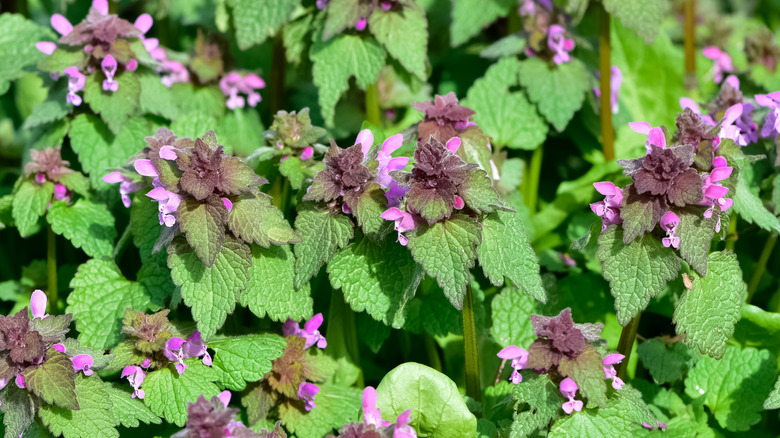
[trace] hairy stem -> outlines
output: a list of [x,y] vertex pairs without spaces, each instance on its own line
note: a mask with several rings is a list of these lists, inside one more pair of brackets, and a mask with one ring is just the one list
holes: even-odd
[[610,17],[602,5],[601,10],[599,28],[599,57],[600,79],[600,108],[602,139],[602,148],[605,161],[609,162],[615,158],[614,149],[614,131],[612,119],[611,96],[611,57],[610,34]]
[[538,192],[542,161],[543,157],[543,144],[540,144],[533,152],[526,174],[524,199],[526,205],[530,210],[531,214],[535,214],[538,200]]
[[50,313],[55,314],[57,310],[58,292],[57,266],[56,249],[56,235],[53,231],[50,224],[48,225],[47,242],[47,278],[48,286],[47,291],[49,311]]
[[625,379],[626,377],[628,365],[631,353],[637,334],[639,323],[641,316],[641,312],[639,312],[622,330],[618,346],[618,353],[622,354],[625,358],[617,366],[618,375],[621,379]]
[[772,234],[766,242],[748,286],[748,294],[746,302],[750,303],[759,285],[761,279],[766,270],[766,266],[778,238],[778,234]]
[[730,216],[729,227],[727,233],[725,247],[726,250],[735,250],[735,243],[738,238],[737,229],[737,219],[738,217],[736,213],[735,213]]
[[466,296],[464,298],[462,313],[463,325],[463,336],[465,355],[466,394],[477,401],[481,400],[480,376],[478,355],[477,338],[475,320],[473,296],[470,282],[467,286]]
[[365,103],[367,121],[375,126],[380,126],[381,122],[381,113],[379,103],[379,94],[378,85],[375,83],[369,85],[366,90]]
[[270,87],[271,97],[270,101],[271,117],[278,111],[284,109],[286,66],[286,60],[285,49],[283,43],[282,32],[283,28],[281,26],[274,39],[272,58],[272,67],[270,75]]
[[427,332],[423,334],[424,338],[425,345],[428,356],[430,367],[442,373],[442,366],[441,362],[434,338]]
[[131,233],[131,225],[128,223],[114,248],[113,253],[113,258],[116,263],[119,257],[123,252],[129,240]]
[[686,0],[684,6],[684,38],[685,60],[685,87],[689,90],[697,88],[696,67],[696,37],[695,33],[696,13],[696,0]]
[[503,359],[498,369],[498,371],[494,382],[494,386],[497,386],[500,382],[503,371],[508,360],[504,359]]
[[364,379],[363,372],[361,368],[358,346],[357,332],[355,322],[355,313],[351,308],[344,300],[340,292],[333,291],[331,295],[330,309],[328,317],[328,322],[326,336],[328,340],[328,348],[326,352],[339,362],[344,361],[358,369],[358,374],[357,383],[360,388],[364,387]]
[[284,216],[288,201],[290,187],[290,183],[288,178],[284,178],[283,188],[280,197],[280,210]]

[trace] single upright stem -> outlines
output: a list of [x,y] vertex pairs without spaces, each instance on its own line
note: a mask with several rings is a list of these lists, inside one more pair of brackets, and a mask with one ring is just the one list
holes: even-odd
[[375,83],[369,85],[366,90],[365,100],[367,121],[375,126],[380,126],[381,122],[381,113],[379,103],[379,94],[378,85]]
[[325,350],[335,358],[343,358],[360,370],[358,377],[357,383],[360,388],[364,387],[364,377],[360,362],[360,356],[358,346],[357,332],[355,322],[355,313],[345,301],[339,292],[333,291],[331,295],[330,309],[328,317],[328,323],[326,335],[329,345],[329,350]]
[[747,303],[750,303],[759,285],[761,279],[766,270],[766,266],[778,238],[778,234],[772,234],[766,242],[748,286],[748,290]]
[[51,227],[51,225],[48,225],[47,242],[47,279],[48,287],[47,291],[48,299],[49,312],[53,314],[57,311],[58,291],[57,269],[56,246],[56,236]]
[[466,296],[464,298],[462,313],[463,325],[463,336],[465,355],[466,394],[477,401],[481,401],[480,376],[478,354],[477,339],[472,288],[469,282],[467,286]]
[[614,150],[614,130],[612,120],[611,95],[611,56],[610,33],[610,17],[602,5],[599,27],[599,54],[600,76],[600,105],[603,155],[606,162],[612,161],[615,157]]
[[119,239],[113,251],[113,258],[116,263],[118,258],[122,254],[130,237],[131,231],[131,226],[129,222]]
[[618,365],[617,372],[618,370],[618,375],[621,379],[625,379],[626,377],[628,365],[631,353],[637,334],[639,323],[641,316],[641,312],[639,312],[622,330],[618,346],[618,353],[622,354],[624,358]]
[[272,67],[270,75],[271,89],[271,100],[270,104],[271,112],[271,118],[278,111],[284,109],[285,86],[286,72],[286,58],[285,49],[283,43],[283,27],[278,31],[274,41],[272,56]]
[[283,188],[280,197],[280,210],[284,215],[288,203],[289,191],[291,186],[289,180],[286,178],[284,178]]
[[442,366],[438,351],[433,336],[426,332],[423,336],[431,368],[432,368],[442,373]]
[[736,213],[733,213],[730,217],[729,227],[727,233],[725,247],[726,250],[735,250],[735,243],[738,237],[737,232],[737,219],[738,217]]
[[696,71],[696,59],[695,55],[696,45],[695,32],[696,12],[696,0],[686,0],[684,6],[684,38],[685,60],[685,85],[688,90],[697,88]]
[[526,190],[524,194],[526,206],[530,209],[531,214],[535,214],[538,200],[538,192],[543,154],[543,144],[540,144],[533,152],[528,170],[526,182]]

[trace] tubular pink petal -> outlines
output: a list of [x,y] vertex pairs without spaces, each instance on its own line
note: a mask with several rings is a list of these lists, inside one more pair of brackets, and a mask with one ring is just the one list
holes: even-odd
[[735,120],[741,116],[743,108],[742,104],[735,104],[727,109],[725,113],[725,117],[724,124],[729,125],[733,124]]
[[525,350],[519,347],[511,345],[502,349],[497,355],[500,359],[510,360],[518,358],[523,355]]
[[51,42],[41,41],[43,42],[38,42],[34,45],[39,51],[47,55],[52,55],[58,46],[55,43]]
[[138,65],[138,63],[135,59],[131,59],[125,66],[126,70],[129,71],[134,71],[137,69]]
[[616,187],[613,182],[597,182],[593,184],[597,192],[605,196],[611,196],[615,195],[619,191]]
[[698,105],[691,99],[687,97],[684,97],[680,98],[680,106],[684,109],[688,108],[692,110],[695,114],[701,115],[701,112]]
[[729,190],[728,188],[716,185],[710,185],[706,190],[704,194],[709,198],[713,199],[717,199],[722,197],[726,195]]
[[457,195],[455,195],[454,198],[454,208],[458,210],[460,210],[464,208],[465,204],[464,200],[461,197]]
[[405,411],[397,417],[397,426],[401,426],[409,424],[410,420],[411,409],[408,409]]
[[[606,365],[613,365],[621,362],[625,357],[624,355],[616,353],[608,355],[603,359],[603,363]],[[678,221],[679,223],[679,218]]]
[[725,211],[731,208],[733,204],[733,199],[727,198],[723,198],[719,200],[719,203],[721,211]]
[[712,46],[707,46],[709,47],[705,47],[702,51],[702,54],[706,57],[710,59],[716,59],[723,55],[723,53],[718,47]]
[[567,377],[567,378],[560,382],[560,391],[565,394],[567,393],[571,393],[572,395],[578,390],[578,386],[574,380],[570,378]]
[[159,173],[155,167],[151,160],[143,159],[139,159],[134,162],[134,167],[137,172],[143,176],[154,177],[158,177]]
[[124,176],[121,172],[117,171],[109,173],[102,178],[103,181],[110,184],[123,182],[127,180],[128,178]]
[[147,196],[157,201],[161,201],[169,199],[169,192],[165,188],[161,187],[157,187],[147,192],[146,196]]
[[739,89],[740,85],[739,79],[734,75],[729,75],[725,80],[732,88]]
[[630,122],[629,127],[634,131],[641,134],[647,134],[649,133],[651,129],[651,125],[649,123],[645,122]]
[[361,149],[364,156],[367,156],[369,151],[373,144],[374,139],[373,134],[370,129],[365,129],[360,131],[358,135],[356,140],[356,144],[361,144]]
[[145,34],[149,31],[153,24],[153,19],[150,14],[144,13],[137,18],[134,23],[134,26],[144,34]]
[[156,38],[148,38],[143,40],[143,44],[147,51],[151,53],[153,51],[158,48],[159,44],[159,40]]
[[312,158],[313,156],[313,147],[309,146],[306,146],[301,153],[300,158],[302,161],[306,161]]
[[710,181],[714,182],[721,181],[727,179],[731,175],[733,171],[733,167],[715,167],[710,175]]
[[407,165],[410,159],[409,157],[397,157],[389,160],[386,168],[389,172],[389,170],[399,170],[404,169]]
[[227,408],[230,401],[232,397],[231,393],[229,390],[225,390],[218,395],[218,399],[222,402],[223,406]]
[[[665,228],[670,228],[679,223],[680,219],[674,212],[669,211],[661,217],[660,222],[661,226]],[[615,355],[610,355],[613,356]]]
[[377,398],[377,394],[376,389],[370,386],[364,388],[362,399],[362,408],[364,411],[371,410],[375,409],[376,405]]
[[767,96],[772,99],[776,102],[780,103],[780,91],[776,91],[768,94]]
[[323,321],[323,317],[322,313],[317,313],[319,314],[314,315],[311,319],[304,324],[304,332],[312,333],[318,329],[322,325]]
[[221,199],[224,205],[228,212],[229,212],[232,210],[233,206],[233,203],[227,198],[225,197],[221,198]]
[[401,147],[403,143],[403,135],[399,133],[392,136],[388,138],[383,142],[382,146],[381,153],[388,156]]
[[64,345],[60,343],[56,344],[53,344],[51,348],[62,353],[66,353],[66,349]]
[[109,11],[108,1],[106,0],[93,0],[92,4],[92,8],[93,7],[99,11],[103,16],[108,15]]
[[63,16],[59,14],[55,14],[51,16],[50,22],[52,26],[60,35],[65,36],[71,33],[73,29],[72,24]]
[[174,147],[170,146],[162,146],[160,149],[159,154],[160,158],[171,161],[177,159],[176,149]]
[[648,134],[648,142],[649,144],[657,146],[661,148],[666,148],[666,141],[664,133],[660,128],[652,128]]
[[713,158],[712,165],[715,167],[723,167],[727,166],[727,161],[724,157],[720,156]]
[[46,295],[43,291],[38,289],[33,292],[31,296],[30,303],[30,307],[33,318],[40,318],[42,319],[46,317],[46,309],[48,300]]
[[381,214],[380,216],[382,219],[394,221],[403,218],[404,214],[400,209],[396,208],[390,208]]
[[766,107],[775,107],[776,103],[767,95],[762,95],[758,94],[760,95],[755,95],[754,98],[758,104],[758,105]]
[[72,363],[74,368],[77,372],[82,370],[86,373],[87,370],[93,365],[94,361],[91,355],[87,354],[80,354],[71,358]]
[[458,137],[454,137],[449,140],[448,140],[446,144],[446,148],[451,152],[455,154],[459,148],[461,144],[461,139]]
[[250,73],[244,77],[245,84],[254,89],[261,89],[266,87],[265,81],[256,74]]

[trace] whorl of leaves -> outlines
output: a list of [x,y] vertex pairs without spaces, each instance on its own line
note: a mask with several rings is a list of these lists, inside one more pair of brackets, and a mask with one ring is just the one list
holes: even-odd
[[167,317],[170,310],[166,309],[151,315],[147,315],[143,313],[127,308],[124,316],[122,332],[134,338],[135,338],[135,347],[140,351],[146,353],[150,353],[162,350],[168,340],[172,338],[174,330]]
[[371,170],[364,165],[365,158],[359,143],[345,149],[338,147],[335,142],[331,141],[331,145],[324,158],[326,168],[317,174],[309,191],[302,199],[306,200],[330,202],[341,197],[352,211],[356,210],[358,200],[363,192],[364,186],[373,176]]
[[302,148],[313,145],[315,143],[326,134],[326,129],[312,125],[308,107],[296,112],[288,112],[281,110],[277,112],[271,125],[269,130],[264,133],[264,137],[268,140],[270,144],[280,147],[286,146],[296,148]]
[[692,145],[696,147],[703,142],[710,142],[716,138],[713,128],[702,120],[701,116],[689,108],[685,108],[683,112],[679,114],[676,120],[677,134],[677,142],[682,145]]
[[30,150],[31,161],[24,166],[24,170],[25,176],[41,173],[45,175],[47,181],[60,182],[60,177],[65,174],[74,172],[67,166],[71,166],[69,162],[61,158],[61,152],[60,148],[49,147],[41,150]]
[[419,125],[418,129],[420,141],[427,141],[432,136],[442,142],[446,142],[451,138],[456,136],[461,130],[465,129],[469,119],[476,113],[471,109],[458,104],[458,99],[455,93],[451,92],[443,96],[436,95],[433,101],[425,101],[412,103],[413,107],[425,115],[424,119]]
[[534,334],[538,337],[529,348],[528,368],[548,370],[551,366],[557,366],[563,356],[574,360],[589,347],[588,343],[598,341],[604,324],[575,324],[572,318],[570,308],[565,308],[556,317],[547,317],[539,315],[530,315],[531,322],[534,328]]

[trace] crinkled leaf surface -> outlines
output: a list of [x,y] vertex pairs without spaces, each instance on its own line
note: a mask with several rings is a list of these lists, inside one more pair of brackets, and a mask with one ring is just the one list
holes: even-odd
[[767,410],[776,409],[780,408],[780,378],[778,378],[774,388],[764,402],[763,407]]
[[399,61],[404,68],[422,81],[427,79],[426,67],[428,35],[427,22],[424,9],[415,2],[409,2],[397,10],[385,11],[381,8],[376,8],[369,17],[368,25],[371,32],[393,58]]
[[450,26],[450,42],[453,47],[460,45],[470,39],[484,28],[494,22],[497,18],[507,16],[511,8],[517,4],[514,0],[451,0],[452,4],[452,20]]
[[31,181],[23,181],[14,195],[12,202],[12,217],[21,237],[27,237],[35,233],[39,230],[38,223],[39,217],[46,212],[46,208],[51,200],[54,189],[54,184],[50,182],[42,184],[38,184]]
[[319,271],[320,267],[331,259],[338,249],[345,247],[353,237],[354,233],[352,220],[347,216],[337,213],[333,213],[326,209],[319,210],[312,207],[303,209],[298,214],[295,221],[295,228],[302,241],[294,246],[294,251],[296,256],[295,287],[299,289],[314,275]]
[[222,248],[225,237],[225,223],[227,222],[228,212],[221,200],[200,202],[192,198],[187,198],[185,202],[180,206],[177,212],[181,229],[185,235],[189,244],[206,267],[212,267]]
[[33,394],[23,389],[18,388],[13,384],[4,390],[0,395],[0,410],[3,414],[3,424],[5,427],[5,438],[14,438],[19,436],[34,422],[36,412],[40,403],[35,401]]
[[117,382],[103,385],[103,389],[112,403],[110,412],[116,424],[128,427],[139,427],[140,422],[151,424],[160,424],[162,420],[155,414],[138,398],[131,398],[131,390]]
[[313,313],[313,300],[310,294],[310,283],[305,283],[303,287],[297,290],[293,287],[295,274],[295,259],[289,245],[277,246],[272,246],[266,249],[252,244],[252,254],[253,260],[250,278],[247,288],[241,293],[240,304],[249,308],[257,317],[262,318],[266,316],[275,321],[283,322],[289,318],[298,321],[310,318]]
[[653,338],[645,341],[638,346],[637,353],[644,366],[646,367],[657,384],[662,384],[676,381],[682,379],[686,370],[694,364],[698,355],[689,349],[681,342],[668,343],[659,338]]
[[161,116],[172,121],[177,119],[180,114],[180,109],[177,107],[172,90],[161,83],[161,79],[156,75],[148,74],[143,74],[138,77],[141,88],[139,100],[141,112],[149,113]]
[[302,437],[321,437],[344,424],[358,420],[358,414],[360,410],[362,392],[357,388],[341,386],[333,384],[322,384],[315,398],[317,407],[311,411],[307,411],[286,405],[280,406],[280,415],[283,420],[283,424],[288,431]]
[[62,235],[70,241],[72,245],[78,248],[82,248],[87,255],[98,258],[112,256],[116,234],[113,214],[102,204],[97,204],[82,198],[71,205],[61,201],[52,204],[47,215],[47,220],[55,233]]
[[744,219],[770,232],[780,232],[780,220],[765,207],[762,201],[753,191],[750,187],[759,184],[754,179],[753,170],[749,165],[740,169],[738,175],[734,195],[729,197],[734,199],[734,210]]
[[676,235],[680,237],[680,244],[679,249],[681,257],[694,269],[701,275],[707,275],[707,255],[709,251],[711,242],[715,232],[715,227],[717,219],[714,215],[709,218],[703,216],[703,209],[686,209],[677,213],[680,219],[676,232]]
[[27,129],[65,118],[73,111],[74,106],[66,102],[67,89],[62,86],[50,88],[46,99],[34,107],[30,115],[25,120],[23,128]]
[[262,43],[266,38],[274,36],[278,28],[287,21],[300,0],[227,0],[227,4],[232,10],[232,16],[239,48],[245,50],[256,44]]
[[272,245],[281,245],[300,242],[300,238],[292,229],[280,210],[273,205],[268,198],[262,195],[242,194],[233,204],[233,209],[228,213],[227,224],[234,235],[247,242],[253,242],[266,248]]
[[536,103],[540,113],[560,132],[564,130],[576,111],[580,109],[584,100],[585,92],[591,89],[591,78],[584,64],[579,60],[574,58],[569,62],[552,67],[545,62],[538,58],[528,58],[520,63],[519,72],[520,81],[532,102]]
[[537,337],[533,333],[533,327],[528,316],[532,314],[540,314],[543,310],[540,303],[516,287],[506,287],[491,301],[493,325],[491,331],[493,337],[503,348],[512,345],[526,347]]
[[42,40],[52,40],[53,33],[47,29],[27,19],[23,15],[6,13],[0,16],[0,58],[7,60],[0,68],[0,96],[8,90],[11,81],[23,75],[27,68],[34,65],[45,56],[35,48],[35,43]]
[[62,435],[66,438],[119,438],[119,432],[115,429],[116,422],[111,412],[113,404],[105,390],[105,385],[98,377],[86,378],[82,376],[77,376],[75,389],[79,404],[80,410],[69,410],[56,406],[44,405],[39,412],[40,418],[53,434],[57,436]]
[[126,71],[117,75],[115,79],[118,83],[118,89],[114,92],[104,91],[102,87],[103,75],[95,74],[87,76],[86,83],[84,87],[83,100],[90,105],[93,111],[99,114],[114,134],[119,134],[129,119],[139,108],[141,92],[141,84],[138,79],[133,73]]
[[217,379],[216,372],[210,368],[202,364],[200,360],[196,358],[184,360],[188,367],[181,376],[171,367],[165,368],[149,373],[143,383],[142,388],[145,392],[144,404],[150,408],[152,412],[175,424],[180,427],[184,425],[187,418],[187,402],[194,403],[201,394],[208,399],[218,394],[220,390],[214,383]]
[[76,372],[70,359],[67,355],[55,351],[47,353],[48,357],[38,368],[28,368],[23,374],[26,387],[50,405],[56,405],[63,408],[73,410],[79,409],[75,387]]
[[540,374],[529,371],[521,372],[523,380],[519,385],[514,385],[513,394],[514,399],[519,403],[519,410],[515,413],[514,420],[511,427],[512,437],[529,435],[536,430],[546,429],[549,423],[561,416],[562,411],[561,406],[566,400],[561,394],[557,385],[551,381],[547,374]]
[[607,403],[607,388],[604,377],[603,363],[601,355],[595,347],[589,346],[579,355],[574,360],[564,356],[558,366],[558,369],[562,376],[571,378],[578,384],[580,393],[587,397],[589,401],[597,404],[603,408]]
[[625,0],[604,0],[604,8],[620,20],[623,25],[635,31],[638,36],[647,44],[652,44],[656,37],[669,7],[669,2],[665,0],[639,1]]
[[287,345],[283,337],[273,334],[262,334],[220,339],[209,342],[208,347],[215,351],[212,367],[219,383],[235,391],[240,391],[245,388],[247,382],[254,382],[262,379],[263,375],[271,371],[272,361],[280,357]]

